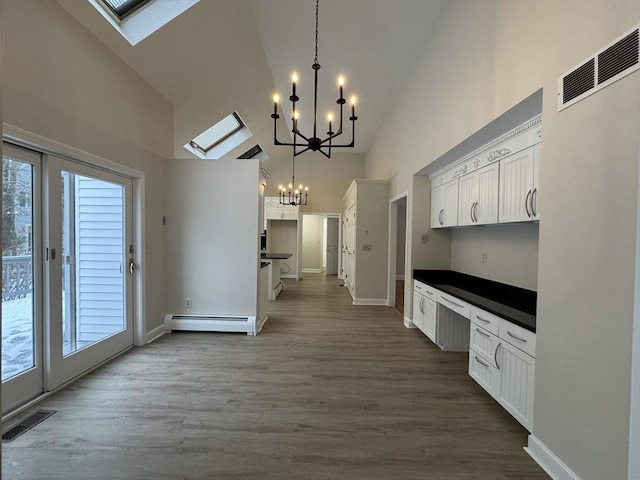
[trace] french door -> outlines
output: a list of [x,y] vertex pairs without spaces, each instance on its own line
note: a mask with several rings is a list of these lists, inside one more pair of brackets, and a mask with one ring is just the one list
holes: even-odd
[[[23,304],[18,308],[14,294],[5,295],[5,283],[12,278],[6,267],[11,260],[3,248],[3,326],[18,324],[33,331],[30,350],[24,348],[14,351],[15,337],[10,334],[17,329],[3,330],[3,411],[8,411],[45,391],[51,391],[133,345],[133,276],[134,272],[132,238],[132,180],[100,169],[49,155],[38,156],[29,162],[12,154],[14,147],[5,146],[4,162],[20,162],[31,167],[32,181],[31,263],[32,294],[21,299]],[[12,237],[3,223],[3,241]],[[3,185],[3,202],[7,195],[7,181]],[[32,365],[24,361],[25,356],[33,359]],[[27,305],[24,298],[31,298],[32,303]],[[24,220],[15,223],[22,227]],[[23,183],[27,173],[22,173]]]

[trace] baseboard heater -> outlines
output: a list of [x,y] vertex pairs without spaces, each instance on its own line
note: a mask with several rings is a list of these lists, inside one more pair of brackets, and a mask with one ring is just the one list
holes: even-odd
[[202,315],[172,314],[167,314],[164,318],[165,331],[169,332],[174,331],[193,331],[216,332],[244,332],[248,335],[256,335],[258,331],[256,327],[256,316],[234,316]]

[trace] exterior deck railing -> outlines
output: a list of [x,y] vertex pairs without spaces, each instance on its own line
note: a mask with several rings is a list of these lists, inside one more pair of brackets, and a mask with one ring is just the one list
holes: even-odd
[[17,298],[22,298],[33,291],[32,260],[30,255],[25,256],[7,256],[3,257],[2,270],[2,301],[13,300]]

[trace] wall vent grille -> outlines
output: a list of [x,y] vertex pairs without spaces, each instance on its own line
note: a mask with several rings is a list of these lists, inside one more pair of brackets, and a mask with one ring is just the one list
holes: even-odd
[[603,48],[558,79],[558,111],[562,110],[600,90],[640,68],[640,26],[633,29]]

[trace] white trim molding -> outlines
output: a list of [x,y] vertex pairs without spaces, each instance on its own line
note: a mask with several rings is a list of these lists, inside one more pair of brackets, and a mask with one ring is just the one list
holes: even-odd
[[353,298],[353,305],[368,306],[388,306],[388,300],[386,299],[377,299],[357,298]]
[[404,326],[407,328],[414,329],[412,328],[417,328],[411,319],[405,316],[404,317]]
[[302,268],[302,273],[318,274],[322,273],[322,269],[320,268]]
[[166,332],[164,323],[146,333],[146,344],[149,344],[153,342],[165,334],[165,332]]
[[523,448],[543,469],[553,480],[581,480],[579,476],[572,471],[569,467],[535,436],[532,433],[528,438],[528,446]]

